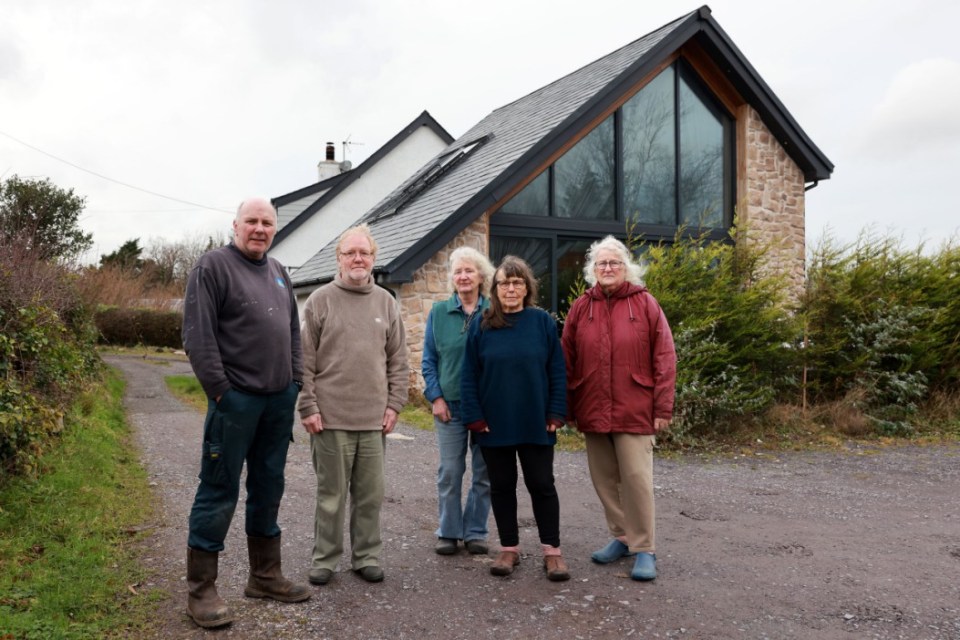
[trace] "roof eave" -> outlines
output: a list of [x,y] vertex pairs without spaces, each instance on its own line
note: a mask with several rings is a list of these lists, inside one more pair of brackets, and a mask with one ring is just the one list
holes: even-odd
[[788,154],[800,167],[807,182],[829,179],[834,169],[833,164],[804,131],[779,99],[712,16],[702,13],[701,42],[721,68],[731,83],[754,108]]

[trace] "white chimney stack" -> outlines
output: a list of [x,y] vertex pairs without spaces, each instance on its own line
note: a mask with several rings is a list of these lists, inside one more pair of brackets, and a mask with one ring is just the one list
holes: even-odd
[[339,175],[342,171],[341,163],[335,162],[335,148],[333,142],[327,142],[325,159],[318,164],[318,170],[319,182]]

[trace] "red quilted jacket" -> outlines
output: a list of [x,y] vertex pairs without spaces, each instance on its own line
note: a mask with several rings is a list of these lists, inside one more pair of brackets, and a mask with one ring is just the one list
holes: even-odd
[[625,283],[608,298],[597,285],[589,289],[574,302],[567,317],[562,338],[562,345],[566,361],[569,419],[575,419],[581,432],[622,432],[652,435],[654,418],[671,419],[674,405],[676,370],[676,357],[672,334],[666,318],[658,303],[645,287]]

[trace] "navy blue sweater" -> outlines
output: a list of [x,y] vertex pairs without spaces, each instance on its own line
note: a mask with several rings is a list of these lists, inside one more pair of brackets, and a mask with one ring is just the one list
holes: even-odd
[[527,308],[515,314],[505,314],[511,326],[500,329],[481,329],[482,318],[478,317],[471,323],[467,339],[461,382],[461,409],[464,424],[485,419],[490,432],[477,435],[479,444],[485,447],[512,446],[523,444],[555,445],[556,436],[546,430],[548,417],[562,420],[566,414],[566,379],[564,359],[555,322],[545,311],[535,308]]

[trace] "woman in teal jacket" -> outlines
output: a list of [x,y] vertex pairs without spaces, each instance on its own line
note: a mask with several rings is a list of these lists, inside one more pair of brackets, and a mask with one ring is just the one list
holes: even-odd
[[[446,300],[435,303],[427,319],[421,368],[425,383],[424,396],[431,402],[440,460],[437,475],[439,518],[435,551],[442,556],[456,554],[460,539],[470,554],[488,554],[487,542],[490,501],[490,484],[485,463],[475,438],[471,439],[461,419],[460,396],[461,374],[467,331],[471,320],[489,306],[488,294],[494,271],[493,266],[485,255],[469,247],[460,247],[452,252],[449,259],[449,279],[453,294]],[[471,454],[471,485],[464,505],[462,497],[462,484],[466,469],[467,449]]]

